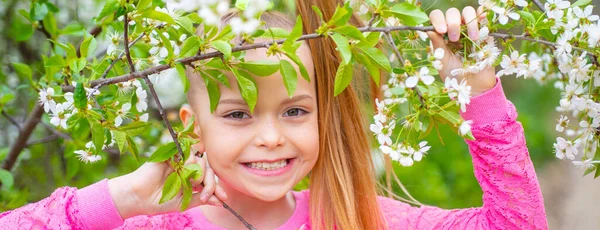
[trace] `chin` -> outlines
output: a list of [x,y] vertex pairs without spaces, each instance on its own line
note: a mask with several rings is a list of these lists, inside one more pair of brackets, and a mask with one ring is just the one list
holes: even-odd
[[288,192],[292,189],[292,186],[284,185],[275,186],[277,185],[271,185],[273,186],[268,186],[258,187],[250,191],[250,195],[257,198],[258,199],[265,202],[273,202],[285,197]]

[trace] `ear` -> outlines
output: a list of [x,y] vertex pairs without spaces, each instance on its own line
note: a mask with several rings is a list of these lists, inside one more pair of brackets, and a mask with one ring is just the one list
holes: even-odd
[[197,135],[196,139],[201,141],[191,146],[194,148],[194,149],[202,153],[205,152],[205,148],[204,144],[202,140],[202,134],[199,123],[198,119],[200,119],[195,114],[192,109],[189,105],[184,105],[180,108],[179,112],[179,116],[185,128],[189,122],[191,122],[193,117],[193,132]]

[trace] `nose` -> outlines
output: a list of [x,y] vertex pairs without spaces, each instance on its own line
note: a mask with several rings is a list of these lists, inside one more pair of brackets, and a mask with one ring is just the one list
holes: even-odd
[[263,120],[257,125],[255,143],[259,147],[264,147],[268,149],[274,149],[281,146],[285,143],[285,137],[282,128],[282,126],[278,120],[275,118],[268,117],[270,118],[261,119]]

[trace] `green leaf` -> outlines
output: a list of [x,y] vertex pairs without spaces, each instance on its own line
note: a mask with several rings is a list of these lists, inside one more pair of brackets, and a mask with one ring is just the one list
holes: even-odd
[[395,5],[389,11],[396,16],[400,21],[404,25],[411,26],[415,26],[429,21],[428,15],[422,11],[422,9],[412,4],[407,2],[403,2]]
[[34,83],[32,77],[32,71],[28,65],[22,63],[18,63],[14,62],[16,63],[12,63],[18,76],[23,79],[27,79],[33,86]]
[[288,96],[291,98],[296,90],[298,78],[297,75],[296,70],[290,62],[286,60],[282,59],[281,61],[280,59],[280,71],[283,78],[283,81],[286,88],[288,92]]
[[186,76],[186,67],[181,63],[177,63],[176,66],[175,66],[178,73],[180,79],[184,87],[184,92],[187,93],[189,89],[189,85],[190,86],[188,78]]
[[259,61],[255,61],[243,62],[238,65],[243,69],[246,70],[255,75],[258,76],[264,77],[269,76],[273,74],[279,70],[280,65],[278,62],[267,60],[257,60]]
[[268,28],[265,32],[265,33],[261,35],[261,37],[277,39],[285,38],[289,37],[290,33],[288,30],[281,28]]
[[577,6],[581,7],[589,5],[592,1],[593,0],[579,0],[577,1],[571,5],[571,7],[575,7]]
[[[34,29],[30,21],[26,21],[21,17],[17,16],[16,15],[11,24],[10,22],[10,28],[8,31],[8,36],[12,37],[16,42],[24,41],[28,40],[33,34],[34,33]],[[29,20],[29,16],[27,15],[22,15],[28,20]]]
[[358,52],[354,53],[353,53],[359,63],[360,63],[364,66],[371,77],[376,84],[378,86],[379,86],[380,80],[380,72],[378,68],[374,65],[371,62],[365,55],[365,54]]
[[215,111],[217,106],[220,99],[220,91],[217,83],[210,77],[202,73],[199,75],[201,75],[206,85],[209,97],[210,105],[210,110],[212,114]]
[[516,12],[524,19],[528,22],[528,25],[533,26],[536,22],[536,21],[534,17],[530,12],[520,10]]
[[342,25],[344,26],[337,27],[333,29],[336,32],[345,36],[350,37],[356,39],[360,41],[366,41],[366,39],[360,30],[358,30],[355,26],[349,25]]
[[197,54],[200,46],[200,42],[198,37],[196,36],[191,36],[185,40],[182,46],[181,51],[179,57],[188,57],[193,56]]
[[87,97],[86,92],[84,88],[83,83],[79,82],[78,82],[75,88],[74,93],[74,103],[75,107],[81,111],[87,109]]
[[320,21],[324,21],[323,13],[321,11],[318,7],[313,5],[312,7],[311,5],[311,7],[319,17],[322,20]]
[[121,131],[113,130],[112,133],[121,154],[125,153],[125,150],[127,146],[126,143],[127,140],[126,139],[127,134],[123,131]]
[[192,196],[192,186],[190,181],[188,180],[182,179],[182,182],[184,186],[183,191],[182,203],[181,204],[180,211],[182,212],[186,210],[191,202]]
[[331,36],[332,40],[333,39],[337,46],[338,51],[340,52],[342,57],[343,63],[347,65],[349,64],[351,59],[352,59],[352,54],[349,43],[348,39],[341,35],[337,33],[333,33]]
[[0,182],[2,182],[2,189],[8,190],[8,189],[12,188],[12,187],[14,183],[14,179],[12,175],[9,171],[0,168]]
[[382,51],[376,48],[372,47],[364,47],[356,46],[370,59],[371,63],[376,65],[380,68],[386,70],[387,72],[391,72],[391,65],[388,58],[382,53]]
[[193,23],[189,18],[183,17],[178,17],[174,19],[176,23],[183,28],[188,32],[193,35],[195,35],[195,26],[194,28]]
[[103,18],[107,16],[116,13],[120,6],[120,0],[107,0],[102,10],[96,19],[96,22],[100,22]]
[[123,125],[119,127],[119,131],[121,131],[125,132],[129,135],[132,136],[136,136],[146,132],[146,129],[152,125],[150,123],[138,121],[139,122],[135,122],[125,125]]
[[177,24],[175,20],[168,14],[160,11],[157,11],[152,9],[147,11],[142,14],[142,17],[148,18],[165,22],[169,24],[173,25]]
[[460,116],[457,112],[453,112],[446,110],[440,110],[438,113],[441,117],[455,126],[458,126],[462,120]]
[[130,136],[127,136],[126,138],[128,146],[133,156],[137,163],[138,161],[139,163],[139,152],[137,144],[136,144]]
[[87,36],[81,44],[80,47],[80,53],[82,58],[87,58],[89,54],[94,52],[96,48],[97,44],[95,38],[92,36]]
[[139,10],[143,10],[149,7],[150,6],[152,6],[152,0],[140,0],[137,5],[137,9]]
[[209,69],[210,70],[206,70],[205,72],[214,79],[225,85],[225,86],[229,88],[231,87],[229,83],[229,81],[221,71],[217,70],[213,70]]
[[159,202],[159,204],[161,204],[174,198],[179,192],[182,186],[182,184],[177,172],[174,172],[169,175],[165,181],[165,183],[162,192],[162,196]]
[[83,58],[72,59],[69,64],[70,69],[74,72],[72,73],[78,73],[84,69],[87,63],[87,62],[86,58],[85,58],[81,57]]
[[282,45],[282,49],[286,51],[291,52],[295,51],[294,47],[293,49],[293,44],[295,43],[297,39],[301,37],[302,33],[303,23],[302,24],[302,19],[299,15],[296,20],[296,22],[292,30],[286,40]]
[[183,167],[191,172],[187,175],[186,179],[189,178],[191,178],[195,180],[202,178],[203,172],[201,167],[197,164],[188,164]]
[[36,2],[31,5],[30,18],[35,21],[39,21],[43,19],[47,15],[49,11],[48,7],[45,3],[41,2],[37,1],[39,2]]
[[310,78],[308,72],[299,56],[294,52],[285,52],[284,54],[290,59],[299,67],[302,77],[309,82],[310,82]]
[[329,21],[327,23],[328,26],[341,26],[347,24],[347,23],[352,15],[352,10],[350,6],[349,5],[349,1],[346,1],[346,2],[343,7],[338,6],[335,11],[333,15]]
[[45,30],[50,34],[52,38],[56,37],[56,36],[58,32],[57,23],[55,18],[52,12],[49,12],[44,18],[42,22],[43,25]]
[[101,151],[104,143],[105,131],[104,127],[99,123],[92,122],[92,121],[88,119],[92,128],[92,140],[96,151]]
[[350,64],[348,65],[342,63],[338,68],[338,69],[336,73],[334,87],[334,96],[336,96],[340,94],[351,82],[353,73],[353,65]]
[[168,52],[168,55],[170,58],[173,54],[174,50],[172,45],[170,41],[163,33],[159,32],[158,34],[161,39],[161,42],[165,48],[166,48]]
[[235,3],[235,7],[239,9],[240,10],[246,10],[246,8],[248,4],[249,0],[237,0]]
[[252,79],[251,81],[251,76],[245,76],[243,71],[238,71],[236,68],[232,69],[232,70],[236,78],[238,83],[238,87],[243,98],[245,100],[249,107],[250,112],[252,113],[256,105],[258,96],[258,89],[254,81]]
[[220,40],[218,40],[211,43],[211,46],[216,49],[222,53],[223,53],[225,59],[229,59],[229,58],[231,55],[232,50],[231,46],[228,42]]
[[169,143],[161,146],[151,155],[151,156],[148,161],[151,162],[163,162],[169,159],[174,156],[177,152],[177,148],[176,143],[172,142]]

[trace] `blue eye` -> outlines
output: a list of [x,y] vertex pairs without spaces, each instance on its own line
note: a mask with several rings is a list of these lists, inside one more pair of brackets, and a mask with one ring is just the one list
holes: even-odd
[[284,114],[284,116],[287,116],[294,117],[303,115],[307,113],[306,111],[298,108],[294,108],[287,110]]
[[235,111],[235,112],[230,113],[223,117],[225,117],[226,118],[238,120],[246,119],[250,117],[249,115],[244,112],[239,111]]

